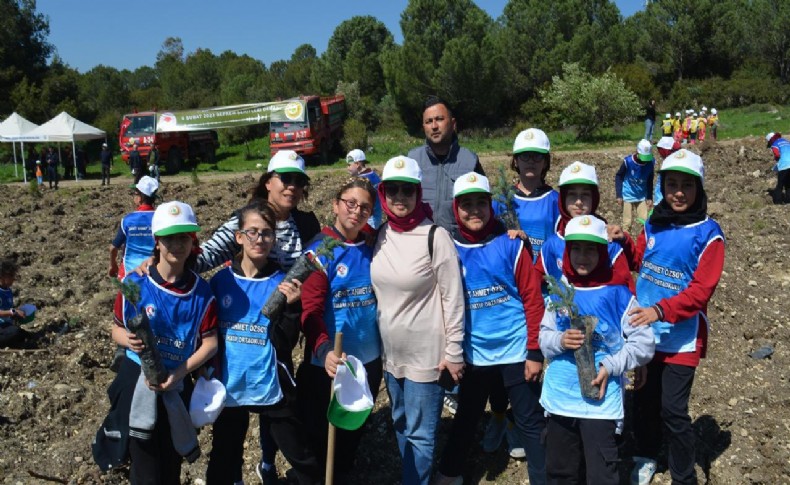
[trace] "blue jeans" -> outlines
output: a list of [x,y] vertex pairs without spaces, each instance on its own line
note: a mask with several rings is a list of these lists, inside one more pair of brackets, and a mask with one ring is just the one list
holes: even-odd
[[649,140],[647,141],[652,141],[652,138],[654,126],[654,120],[649,119],[645,119],[645,134],[644,139]]
[[396,378],[391,374],[385,371],[385,380],[391,405],[392,417],[402,461],[402,485],[428,485],[430,481],[436,438],[436,432],[441,414],[444,392],[437,382],[420,383],[404,378]]

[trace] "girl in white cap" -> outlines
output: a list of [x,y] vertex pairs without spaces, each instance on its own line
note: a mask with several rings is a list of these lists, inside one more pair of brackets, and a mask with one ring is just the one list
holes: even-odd
[[[649,328],[628,326],[628,311],[636,306],[636,302],[627,286],[617,282],[609,262],[607,231],[604,221],[592,215],[582,215],[569,221],[565,230],[565,252],[562,271],[565,281],[575,290],[573,300],[579,316],[596,316],[598,321],[591,340],[598,372],[591,384],[599,387],[598,398],[591,399],[582,395],[574,351],[582,346],[585,337],[582,331],[572,328],[567,307],[547,308],[540,329],[540,347],[549,362],[544,380],[541,403],[549,416],[546,431],[546,472],[549,483],[583,483],[616,485],[620,483],[618,469],[619,458],[616,435],[622,427],[624,417],[622,373],[650,362],[654,349],[653,335]],[[549,301],[555,305],[561,305],[559,297],[553,294]]]
[[[218,303],[218,317],[221,322],[220,377],[227,390],[227,403],[213,427],[212,447],[206,475],[208,483],[238,483],[243,480],[242,471],[245,438],[247,434],[250,413],[258,413],[261,435],[269,436],[292,466],[300,484],[313,484],[321,481],[321,468],[309,445],[303,424],[298,417],[291,353],[299,332],[300,322],[300,284],[299,280],[283,281],[285,274],[277,264],[268,260],[268,254],[275,243],[275,214],[271,207],[262,200],[239,210],[239,228],[235,237],[242,250],[229,266],[215,274],[210,284]],[[286,308],[281,318],[271,322],[260,310],[274,291],[281,291],[286,297]],[[278,478],[273,465],[266,469],[258,462],[255,470],[265,483]]]
[[443,402],[444,390],[438,381],[443,372],[449,383],[458,383],[463,376],[464,298],[457,252],[451,237],[445,229],[432,224],[430,207],[422,199],[422,173],[416,160],[398,155],[385,164],[377,194],[389,219],[379,230],[371,265],[371,281],[377,300],[386,304],[379,305],[377,314],[382,341],[382,356],[385,380],[390,400],[393,423],[402,460],[402,484],[426,484],[430,481],[437,430]]
[[538,342],[539,327],[544,309],[540,280],[533,267],[527,244],[519,238],[511,239],[504,225],[493,216],[492,199],[488,178],[471,171],[455,180],[453,209],[458,227],[454,237],[461,264],[466,298],[465,326],[463,347],[466,367],[460,386],[458,409],[453,420],[453,427],[440,463],[437,485],[459,483],[479,421],[485,411],[486,401],[494,386],[504,383],[505,403],[511,402],[517,444],[525,449],[530,484],[546,484],[541,436],[544,429],[543,411],[539,403],[543,359]]
[[695,472],[695,435],[687,408],[696,368],[706,353],[708,336],[707,306],[722,274],[725,246],[723,233],[717,222],[707,216],[707,199],[703,184],[704,172],[702,158],[688,150],[682,149],[665,158],[661,168],[661,184],[664,198],[655,208],[638,239],[636,254],[639,271],[636,288],[640,307],[631,311],[631,326],[652,326],[656,341],[655,357],[647,366],[646,385],[635,393],[635,431],[637,454],[632,479],[633,483],[648,484],[653,476],[662,442],[662,431],[668,431],[669,450],[668,465],[673,483],[697,483]]
[[[188,425],[177,419],[180,413],[172,407],[172,400],[166,407],[164,402],[172,391],[179,394],[184,403],[188,403],[192,388],[191,374],[213,357],[218,348],[216,303],[208,283],[192,271],[198,248],[196,232],[200,230],[192,208],[185,203],[174,201],[160,205],[155,211],[151,225],[155,240],[153,264],[149,268],[149,274],[141,276],[133,272],[126,276],[123,283],[137,286],[139,290],[137,301],[131,301],[119,291],[115,301],[112,335],[114,342],[126,349],[126,357],[121,364],[110,392],[117,392],[118,403],[131,401],[133,410],[128,422],[130,430],[129,453],[131,460],[130,479],[132,483],[179,483],[182,456],[193,462],[200,454],[196,435],[187,415]],[[143,378],[139,354],[144,348],[142,340],[127,329],[127,321],[137,315],[142,315],[149,320],[163,364],[168,371],[168,378],[157,386],[144,381],[148,389],[157,392],[150,409],[135,410],[133,394],[137,400]],[[138,427],[133,417],[140,414],[154,417],[150,429]]]

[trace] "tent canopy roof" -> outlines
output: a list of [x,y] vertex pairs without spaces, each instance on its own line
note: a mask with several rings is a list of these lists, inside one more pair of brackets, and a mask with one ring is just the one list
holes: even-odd
[[106,138],[106,134],[104,131],[82,122],[65,112],[61,112],[59,115],[38,127],[27,134],[27,136],[32,136],[43,137],[44,141],[64,142],[68,142],[95,139]]
[[29,137],[27,134],[39,126],[29,121],[15,112],[14,112],[0,124],[0,140],[4,142],[31,141],[41,140],[41,138]]

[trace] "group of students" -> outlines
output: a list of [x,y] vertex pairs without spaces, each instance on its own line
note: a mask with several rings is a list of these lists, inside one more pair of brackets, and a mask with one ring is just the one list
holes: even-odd
[[[262,459],[255,469],[264,483],[277,483],[273,455],[280,449],[301,483],[320,483],[326,452],[327,409],[332,377],[352,355],[363,364],[374,400],[384,380],[401,457],[403,484],[427,484],[432,480],[435,443],[446,385],[459,384],[458,407],[435,479],[437,483],[459,483],[477,426],[496,384],[503,385],[511,407],[517,438],[525,450],[530,483],[619,483],[617,438],[624,416],[622,374],[637,369],[635,481],[647,484],[654,474],[664,426],[669,434],[669,469],[676,483],[694,483],[694,435],[687,409],[694,372],[707,347],[707,305],[721,274],[724,255],[723,235],[717,223],[707,216],[702,158],[682,149],[663,159],[659,184],[664,198],[654,206],[637,241],[596,214],[600,198],[595,167],[576,161],[562,171],[557,192],[545,182],[551,163],[549,139],[542,130],[532,128],[517,135],[510,167],[519,175],[511,201],[495,201],[488,178],[472,171],[454,179],[452,211],[457,227],[449,231],[432,223],[432,208],[423,201],[423,175],[417,160],[400,155],[387,161],[377,187],[367,178],[356,176],[341,184],[332,200],[333,222],[322,229],[313,213],[296,208],[308,196],[309,180],[302,158],[292,151],[277,152],[253,192],[249,205],[237,211],[200,247],[197,242],[198,223],[190,206],[173,200],[149,212],[155,246],[147,274],[130,273],[125,277],[142,289],[135,302],[118,293],[112,339],[126,353],[109,391],[119,433],[128,437],[132,482],[178,483],[181,458],[196,459],[192,427],[177,419],[191,392],[189,374],[209,366],[227,389],[227,404],[215,423],[207,473],[208,483],[239,483],[242,479],[243,452],[250,411],[260,415]],[[597,399],[582,396],[573,353],[586,339],[572,324],[570,307],[549,294],[542,275],[549,275],[575,289],[573,302],[579,314],[598,318],[591,341],[595,356]],[[151,385],[141,374],[139,355],[143,343],[126,325],[138,313],[149,319],[170,376],[163,384]],[[315,253],[326,237],[339,241],[330,256],[316,256],[324,268],[303,281],[285,281],[285,273],[302,253]],[[335,468],[339,482],[351,472],[363,429],[339,430]],[[259,311],[270,294],[278,290],[288,298],[285,311],[271,322]],[[300,331],[306,336],[305,356],[295,373],[290,354]],[[349,170],[356,175],[369,174],[361,154],[349,153]],[[497,216],[513,210],[522,231],[508,231]],[[374,232],[368,222],[379,207],[387,220]],[[343,355],[332,353],[336,332],[344,332]],[[197,274],[225,264],[207,283]],[[640,272],[635,285],[630,271]]]
[[719,122],[718,112],[716,108],[712,108],[709,114],[707,107],[703,106],[698,112],[692,109],[685,109],[685,117],[681,117],[681,112],[676,112],[673,117],[671,113],[666,113],[665,118],[662,122],[661,130],[664,137],[673,137],[676,141],[693,145],[698,142],[701,143],[705,141],[708,130],[712,139],[717,139],[717,133]]

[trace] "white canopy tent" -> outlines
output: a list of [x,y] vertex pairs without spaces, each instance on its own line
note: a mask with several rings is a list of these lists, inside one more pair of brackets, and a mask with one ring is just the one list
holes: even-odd
[[28,134],[39,126],[29,121],[15,112],[0,124],[0,142],[8,142],[12,143],[14,160],[15,177],[18,177],[18,173],[16,151],[16,142],[19,142],[21,146],[21,151],[24,181],[27,183],[25,166],[24,141],[44,141],[44,139],[35,136],[31,137]]
[[[43,141],[58,142],[72,142],[72,154],[76,157],[77,152],[76,150],[75,141],[81,141],[95,139],[106,139],[106,132],[78,120],[65,112],[61,112],[60,114],[27,134],[27,136],[43,137]],[[78,170],[75,170],[75,180],[78,180]]]

